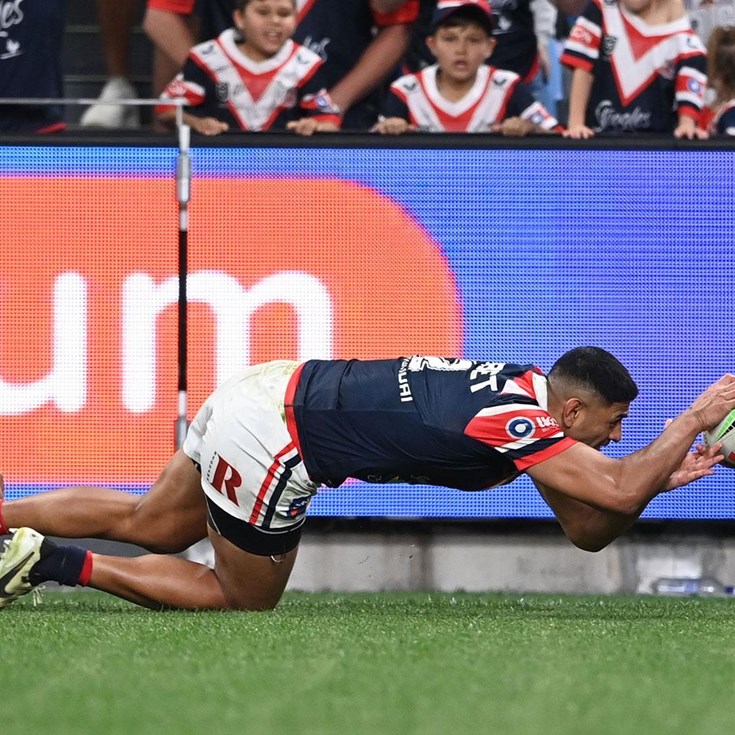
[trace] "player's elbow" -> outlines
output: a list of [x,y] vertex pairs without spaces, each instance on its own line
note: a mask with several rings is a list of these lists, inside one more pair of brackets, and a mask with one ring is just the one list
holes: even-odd
[[632,487],[630,482],[617,481],[610,483],[605,486],[600,485],[596,498],[587,501],[593,507],[605,512],[621,516],[629,516],[639,512],[642,499],[640,489]]
[[604,549],[616,538],[616,534],[610,532],[607,528],[592,524],[588,524],[583,522],[577,523],[570,523],[568,522],[563,525],[563,530],[568,540],[575,546],[583,551],[592,552],[598,552]]
[[572,543],[578,548],[584,551],[595,553],[600,551],[607,547],[612,542],[613,538],[603,538],[595,536],[581,534],[577,536],[567,536]]

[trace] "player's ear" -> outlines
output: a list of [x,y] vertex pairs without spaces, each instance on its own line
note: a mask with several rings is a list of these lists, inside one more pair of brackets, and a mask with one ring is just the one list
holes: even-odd
[[436,57],[435,50],[435,39],[434,35],[430,35],[426,37],[425,42],[428,48],[434,57]]
[[242,24],[243,12],[239,8],[235,8],[232,12],[232,17],[235,28],[242,34]]
[[578,397],[571,397],[565,402],[562,413],[562,429],[564,430],[570,428],[578,419],[584,404]]
[[494,51],[497,42],[495,38],[489,37],[487,41],[486,52],[484,58],[487,59],[491,56]]

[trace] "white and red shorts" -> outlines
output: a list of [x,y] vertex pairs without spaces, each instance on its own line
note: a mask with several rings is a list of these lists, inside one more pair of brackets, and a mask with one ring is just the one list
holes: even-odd
[[202,485],[209,509],[209,523],[218,533],[250,553],[265,555],[285,553],[297,545],[308,504],[319,487],[309,479],[298,451],[286,427],[284,402],[288,381],[300,364],[290,361],[274,361],[244,369],[215,390],[203,404],[191,424],[182,449],[200,468]]

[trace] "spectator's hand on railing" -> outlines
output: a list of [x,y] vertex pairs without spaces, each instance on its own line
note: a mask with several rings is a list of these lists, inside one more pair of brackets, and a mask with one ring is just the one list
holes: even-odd
[[499,133],[504,136],[508,136],[523,137],[537,130],[537,126],[519,117],[515,116],[506,119],[501,122],[490,125],[491,132]]
[[212,117],[199,118],[194,116],[188,116],[187,123],[197,132],[204,135],[211,136],[218,135],[229,130],[229,125],[225,122],[223,122]]
[[397,117],[390,117],[388,118],[382,118],[373,126],[372,131],[385,135],[399,135],[408,132],[413,132],[417,128],[404,119]]
[[287,123],[287,129],[292,131],[299,135],[310,136],[315,133],[326,132],[339,132],[339,126],[332,122],[319,121],[315,118],[302,118],[298,120]]
[[563,133],[563,137],[574,139],[587,139],[593,137],[595,133],[592,129],[583,124],[570,124]]
[[678,139],[686,138],[690,140],[695,139],[706,139],[710,136],[707,131],[697,126],[695,120],[691,117],[687,115],[682,115],[674,132],[674,137]]

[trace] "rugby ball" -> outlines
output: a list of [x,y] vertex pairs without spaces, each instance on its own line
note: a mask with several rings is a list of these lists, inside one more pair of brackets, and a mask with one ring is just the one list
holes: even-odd
[[712,430],[704,433],[704,439],[707,446],[710,447],[718,442],[722,443],[721,453],[725,455],[721,463],[728,467],[735,468],[735,409],[727,415],[719,425]]

